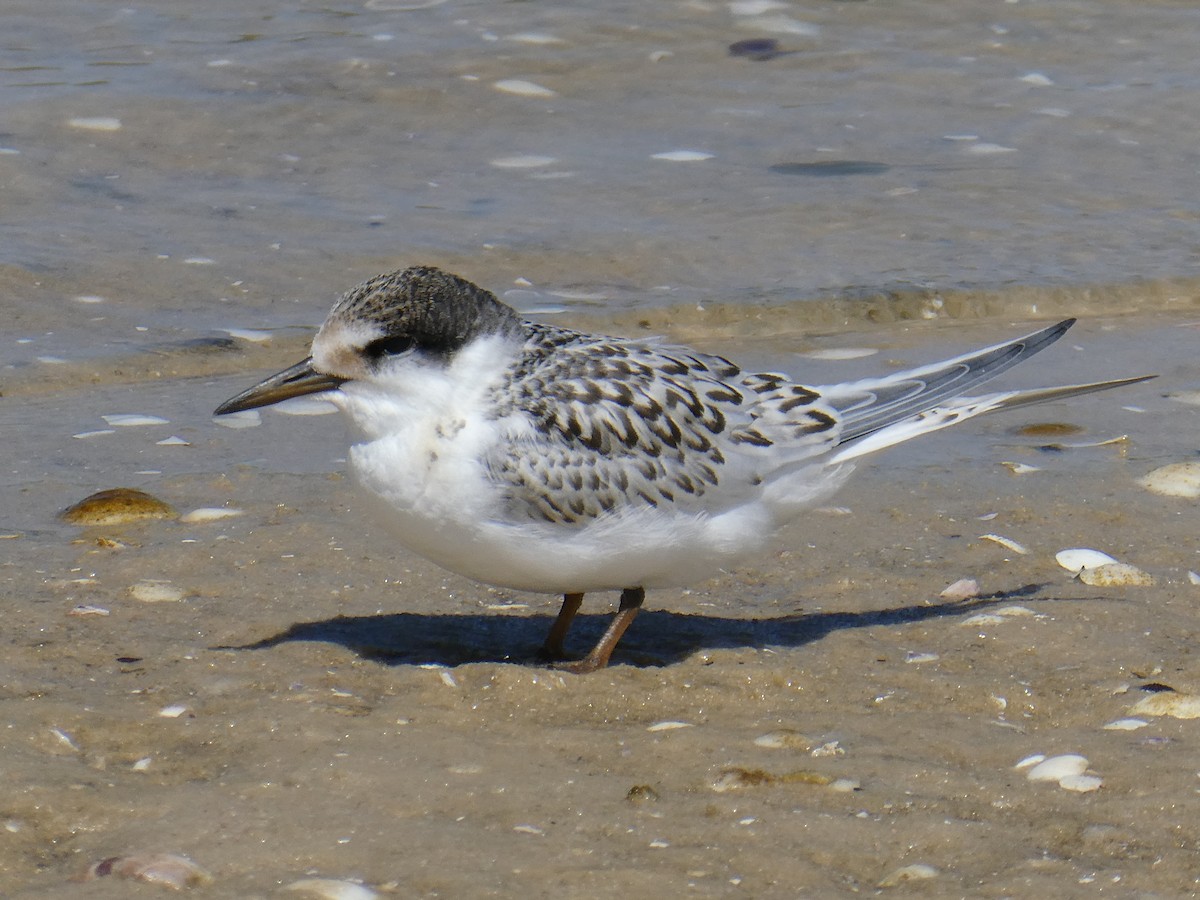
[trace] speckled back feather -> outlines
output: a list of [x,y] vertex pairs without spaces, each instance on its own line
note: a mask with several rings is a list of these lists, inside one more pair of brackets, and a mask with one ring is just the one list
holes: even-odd
[[516,428],[486,462],[493,478],[507,487],[511,514],[521,512],[531,520],[562,524],[582,524],[606,514],[670,505],[674,510],[715,514],[742,501],[778,467],[825,452],[837,443],[837,419],[816,393],[775,374],[746,374],[726,359],[680,348],[588,335],[543,324],[527,323],[524,348],[494,397],[498,420],[522,412],[533,422],[533,430]]

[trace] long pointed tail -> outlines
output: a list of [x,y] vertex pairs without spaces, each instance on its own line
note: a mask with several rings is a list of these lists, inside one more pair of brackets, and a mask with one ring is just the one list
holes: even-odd
[[945,403],[889,423],[851,439],[852,444],[843,439],[842,446],[830,459],[831,463],[845,462],[989,412],[1048,402],[1139,383],[1158,376],[1150,375],[1087,384],[995,393],[974,397],[956,397]]

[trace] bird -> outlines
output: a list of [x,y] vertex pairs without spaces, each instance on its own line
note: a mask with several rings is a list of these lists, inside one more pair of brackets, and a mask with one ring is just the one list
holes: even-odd
[[[259,408],[302,395],[321,394],[344,412],[357,432],[347,462],[365,494],[379,504],[399,543],[450,571],[490,585],[564,597],[539,656],[567,672],[585,673],[603,669],[644,602],[645,590],[694,584],[763,551],[784,525],[837,492],[863,456],[986,413],[1129,385],[1153,376],[966,396],[967,392],[1056,342],[1076,321],[1070,318],[1020,338],[913,369],[839,384],[804,385],[775,372],[747,372],[726,358],[652,340],[595,335],[525,319],[483,287],[434,266],[413,266],[365,280],[338,298],[312,341],[310,356],[221,403],[214,416]],[[620,591],[618,611],[587,656],[569,661],[563,642],[586,593]]]

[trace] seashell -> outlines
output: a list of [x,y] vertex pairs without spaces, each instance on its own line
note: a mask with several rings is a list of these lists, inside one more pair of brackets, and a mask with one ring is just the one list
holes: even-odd
[[187,524],[197,524],[225,519],[243,515],[243,510],[230,508],[198,508],[180,516],[180,522]]
[[500,157],[489,160],[489,164],[497,168],[516,169],[535,168],[553,164],[558,162],[557,158],[549,156],[526,154],[504,157]]
[[896,887],[909,881],[926,880],[936,877],[939,873],[935,867],[922,863],[915,863],[897,869],[887,875],[876,885],[881,888],[887,888]]
[[174,519],[177,515],[176,510],[168,504],[145,492],[130,488],[117,488],[97,492],[62,511],[59,516],[63,521],[80,526],[107,526],[124,524],[147,519]]
[[1073,548],[1060,551],[1056,554],[1055,558],[1059,565],[1068,570],[1077,573],[1084,569],[1092,568],[1118,562],[1116,559],[1102,552],[1086,548]]
[[1025,768],[1036,765],[1046,759],[1045,754],[1034,754],[1024,758],[1013,766],[1014,769],[1018,769]]
[[127,856],[110,857],[93,864],[75,880],[88,881],[111,875],[160,885],[178,890],[187,887],[202,886],[212,881],[212,876],[191,860],[177,854],[141,853]]
[[1159,692],[1145,697],[1128,710],[1131,715],[1165,716],[1182,719],[1191,719],[1200,718],[1200,695],[1196,695],[1171,692]]
[[1045,759],[1030,769],[1026,776],[1029,781],[1059,781],[1068,776],[1082,775],[1086,770],[1089,764],[1085,757],[1075,754],[1065,754]]
[[939,596],[945,600],[954,601],[961,601],[977,597],[980,592],[978,581],[969,577],[958,580],[943,590]]
[[810,750],[815,742],[810,738],[792,729],[780,729],[761,735],[754,739],[754,744],[761,747],[776,749],[795,749],[805,751]]
[[95,117],[75,117],[68,120],[68,126],[84,130],[99,131],[116,131],[121,129],[121,122],[119,118],[99,116]]
[[940,658],[939,654],[931,652],[921,652],[911,651],[906,654],[905,663],[923,663],[936,661]]
[[169,420],[155,416],[143,414],[113,414],[101,416],[108,425],[115,427],[130,427],[169,424]]
[[1105,730],[1115,730],[1130,731],[1139,729],[1149,724],[1144,720],[1136,718],[1122,718],[1109,723],[1103,726]]
[[1190,461],[1168,464],[1152,471],[1137,481],[1141,486],[1159,495],[1189,498],[1200,497],[1200,462]]
[[1013,540],[997,534],[989,533],[980,536],[980,540],[987,540],[998,544],[1015,553],[1024,555],[1030,552],[1022,545]]
[[129,594],[134,599],[145,603],[178,602],[184,598],[184,591],[168,582],[147,580],[136,583],[129,588]]
[[1188,578],[1191,584],[1196,585],[1200,585],[1200,573],[1193,571],[1188,571]]
[[653,154],[651,158],[659,160],[668,161],[686,162],[691,161],[702,161],[713,158],[713,154],[702,151],[690,150],[675,150]]
[[558,96],[556,92],[546,87],[527,80],[517,79],[503,79],[493,83],[493,87],[499,91],[520,96],[547,98]]
[[1102,786],[1103,780],[1099,776],[1084,774],[1076,774],[1074,775],[1067,775],[1059,780],[1059,786],[1066,790],[1083,793],[1096,791]]
[[1009,470],[1013,475],[1021,475],[1030,473],[1040,471],[1040,467],[1035,466],[1019,462],[1005,461],[1000,464]]
[[1130,586],[1153,586],[1156,582],[1153,576],[1129,564],[1114,562],[1091,568],[1085,568],[1078,575],[1079,580],[1091,586],[1113,587]]
[[647,732],[657,732],[681,729],[684,728],[694,727],[692,723],[670,720],[655,723],[647,727]]
[[319,878],[305,878],[286,885],[284,889],[288,891],[305,892],[310,896],[324,900],[374,900],[380,896],[376,891],[356,882],[335,879]]

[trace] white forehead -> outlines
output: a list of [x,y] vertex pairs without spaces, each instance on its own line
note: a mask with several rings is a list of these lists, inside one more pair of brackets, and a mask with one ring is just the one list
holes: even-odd
[[360,374],[362,367],[362,349],[370,343],[384,336],[385,332],[379,324],[361,319],[348,319],[332,314],[320,328],[312,343],[311,352],[314,366],[318,371],[345,377],[354,377]]

